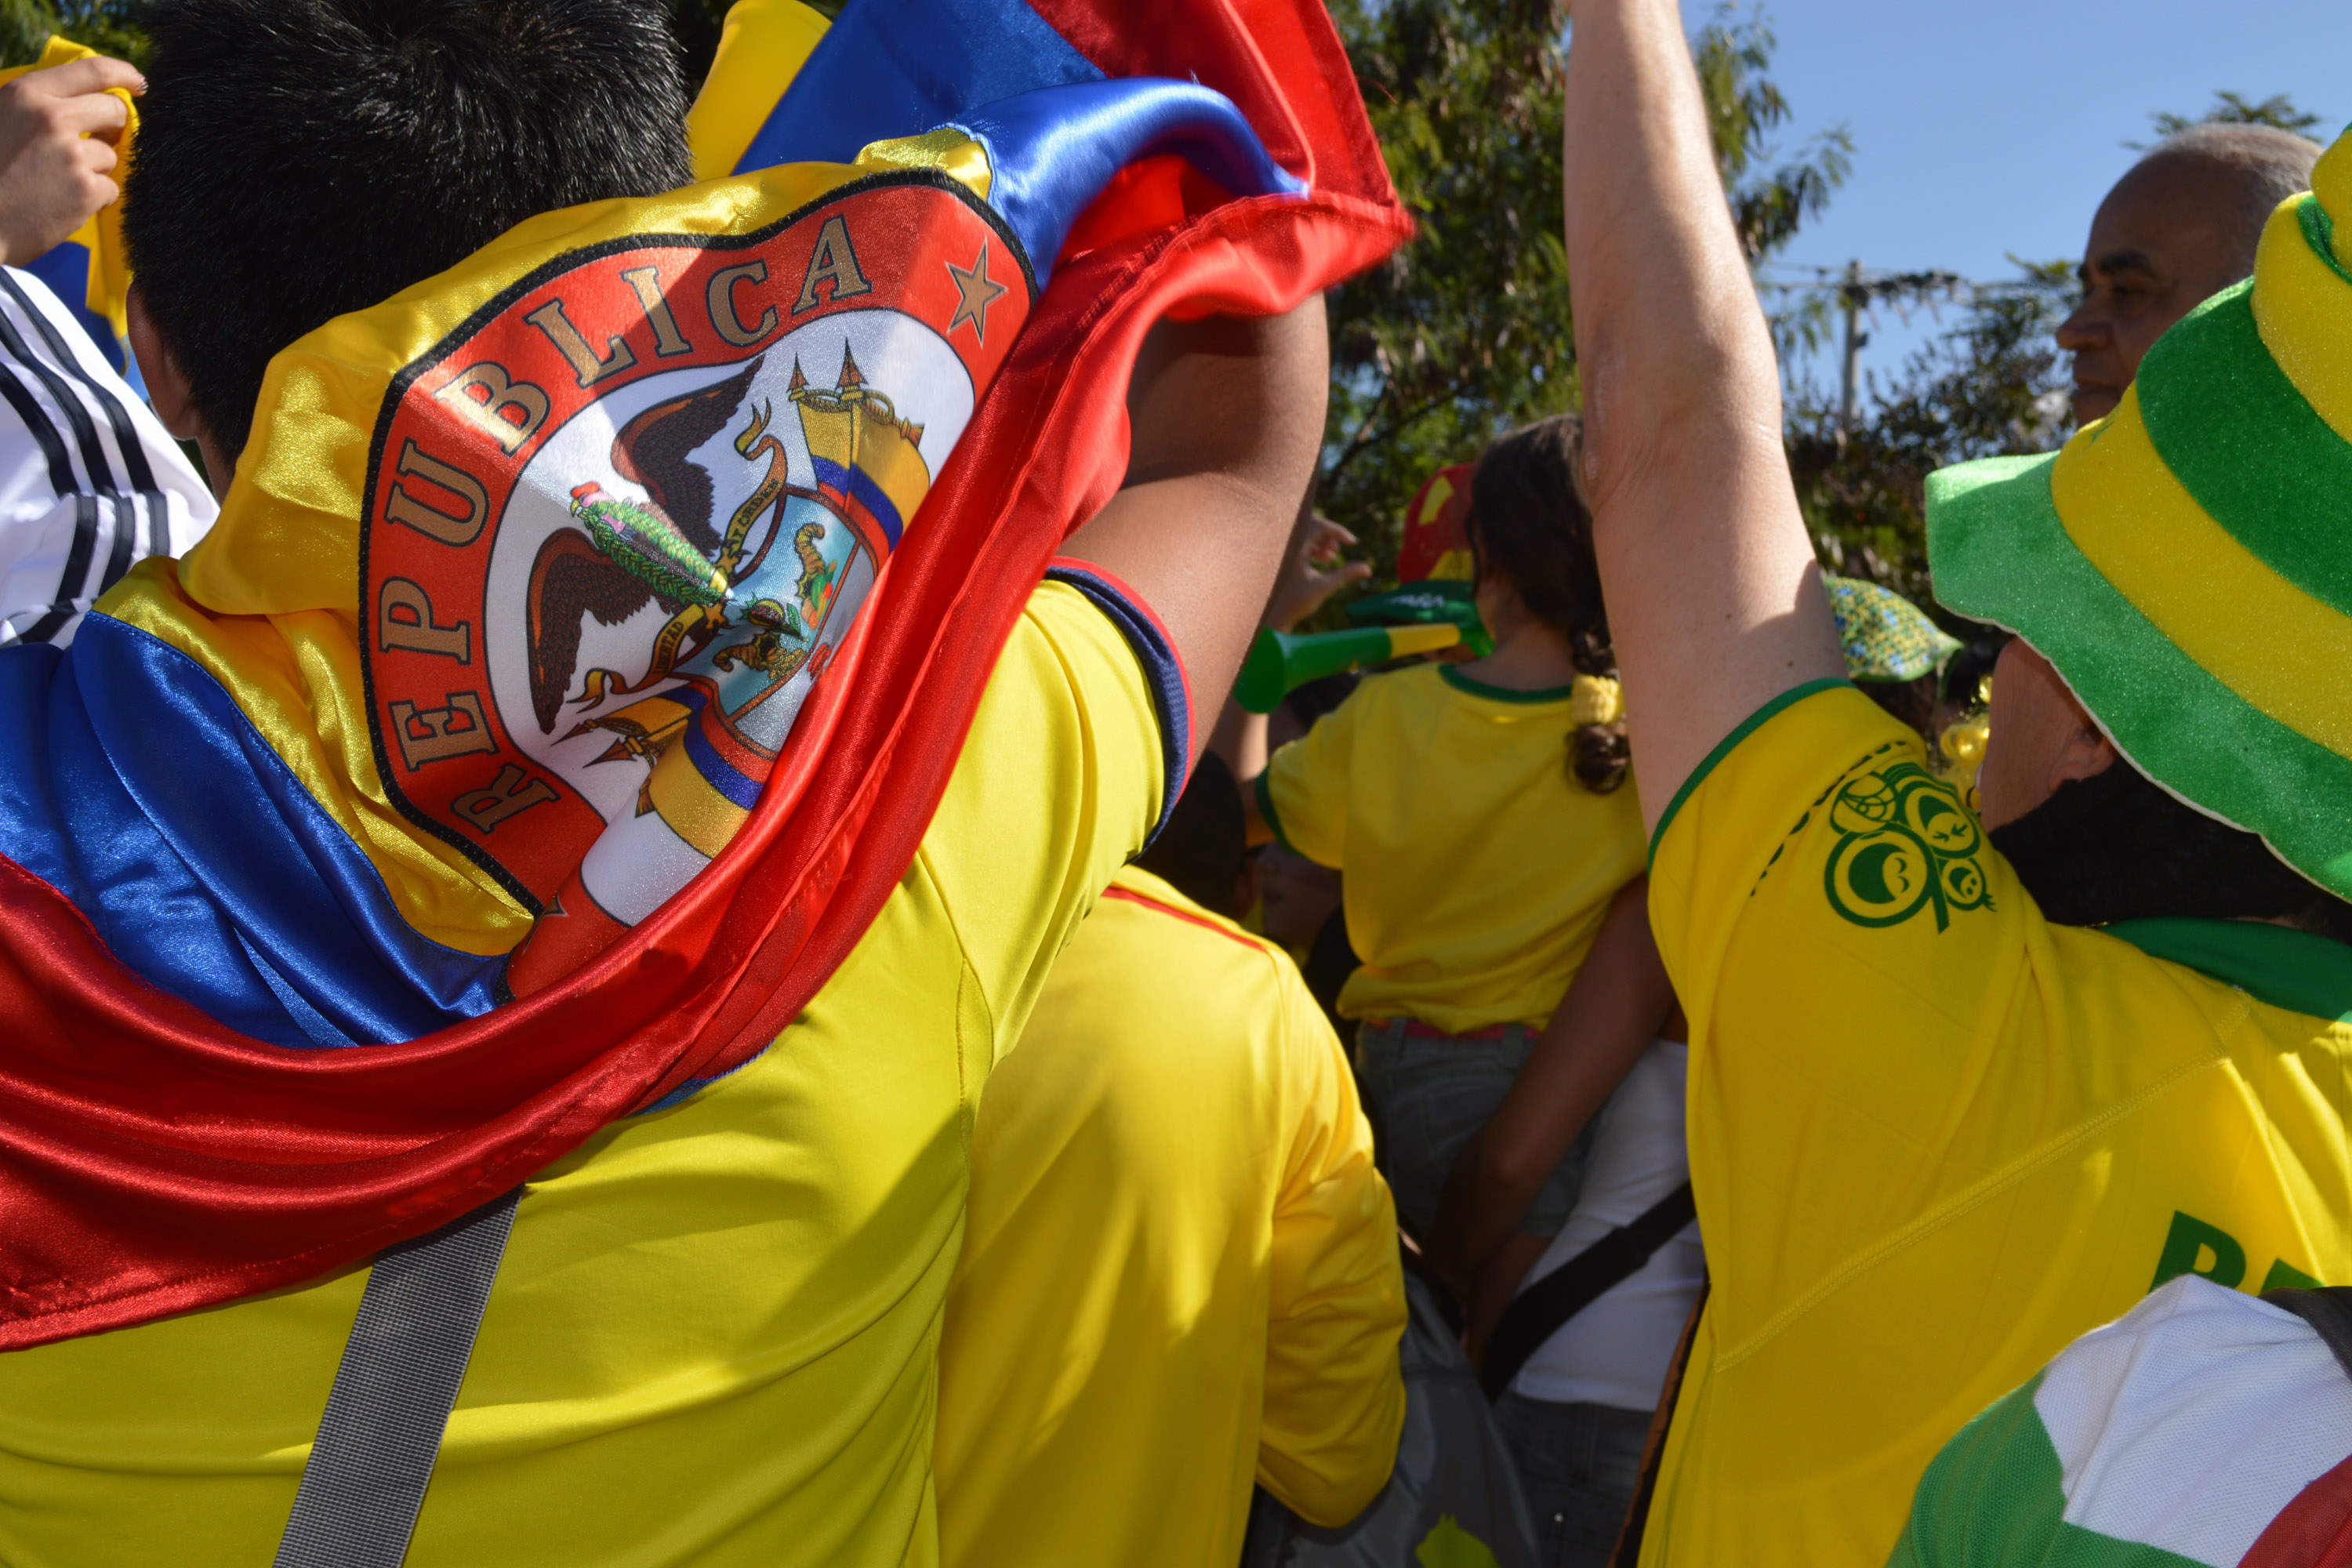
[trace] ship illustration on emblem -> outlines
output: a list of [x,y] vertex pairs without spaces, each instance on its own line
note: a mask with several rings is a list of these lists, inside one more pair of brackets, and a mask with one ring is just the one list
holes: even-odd
[[[611,450],[614,471],[645,489],[643,503],[615,497],[593,481],[571,490],[572,526],[551,533],[533,560],[527,593],[530,691],[539,729],[553,735],[567,709],[589,710],[563,732],[564,740],[601,732],[612,738],[597,763],[640,759],[656,764],[638,797],[637,816],[656,811],[688,843],[717,847],[719,823],[751,806],[805,694],[838,645],[846,586],[869,584],[930,485],[919,427],[899,417],[887,395],[868,384],[847,347],[834,387],[812,387],[796,359],[786,395],[798,417],[814,485],[794,484],[771,404],[750,404],[762,362],[755,359],[730,378],[646,408],[617,433]],[[609,627],[635,617],[650,603],[665,613],[639,675],[592,667],[571,696],[588,617]],[[688,455],[732,426],[731,447],[756,476],[749,494],[721,523],[714,517],[714,482]]]

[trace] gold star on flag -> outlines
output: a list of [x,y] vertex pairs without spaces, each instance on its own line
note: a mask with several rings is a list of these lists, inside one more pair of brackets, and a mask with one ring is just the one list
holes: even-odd
[[991,279],[988,273],[989,248],[986,240],[972,268],[966,270],[949,262],[948,267],[960,295],[959,304],[946,329],[950,334],[959,324],[970,321],[980,342],[984,344],[987,310],[992,302],[1008,290],[1006,286]]

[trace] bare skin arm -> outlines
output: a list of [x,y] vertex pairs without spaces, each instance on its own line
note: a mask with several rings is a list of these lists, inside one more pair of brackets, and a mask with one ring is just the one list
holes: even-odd
[[[1192,691],[1205,700],[1230,689],[1282,562],[1318,458],[1328,387],[1328,341],[1319,294],[1286,316],[1260,321],[1214,319],[1155,327],[1135,370],[1128,397],[1132,437],[1126,484],[1105,508],[1069,539],[1064,553],[1101,565],[1139,591],[1166,626],[1185,665]],[[1206,715],[1195,715],[1192,744],[1195,761],[1210,737]]]
[[[1676,1000],[1651,934],[1646,908],[1647,879],[1637,879],[1617,894],[1587,958],[1493,1118],[1458,1157],[1444,1194],[1430,1258],[1434,1271],[1461,1301],[1474,1301],[1474,1282],[1485,1268],[1513,1243],[1528,1207],[1588,1124],[1675,1012]],[[1519,1258],[1510,1287],[1535,1259]]]
[[1844,673],[1829,608],[1784,459],[1776,359],[1714,169],[1697,81],[1674,0],[1576,0],[1567,86],[1565,169],[1566,236],[1585,411],[1584,475],[1650,826],[1703,758],[1728,732],[1774,696],[1803,682]]

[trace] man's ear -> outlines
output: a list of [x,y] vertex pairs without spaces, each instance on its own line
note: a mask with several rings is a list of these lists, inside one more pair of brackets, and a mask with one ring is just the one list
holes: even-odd
[[137,361],[153,409],[170,435],[180,440],[194,440],[199,424],[188,382],[164,344],[153,319],[145,307],[142,289],[134,282],[128,288],[126,300],[127,331],[131,350]]
[[226,463],[194,403],[190,384],[144,303],[142,288],[134,280],[126,295],[127,335],[157,417],[173,437],[197,444],[208,480],[216,497],[225,497],[233,466]]

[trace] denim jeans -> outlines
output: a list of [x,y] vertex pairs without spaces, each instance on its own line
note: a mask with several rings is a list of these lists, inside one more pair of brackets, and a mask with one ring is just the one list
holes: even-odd
[[[1457,1156],[1497,1110],[1532,1047],[1532,1034],[1523,1026],[1511,1025],[1496,1039],[1423,1034],[1404,1019],[1380,1024],[1366,1021],[1359,1028],[1357,1060],[1366,1107],[1378,1136],[1381,1163],[1402,1225],[1415,1238],[1426,1241],[1433,1232],[1444,1186]],[[1580,1189],[1594,1130],[1591,1123],[1533,1201],[1517,1228],[1549,1237],[1564,1227]]]
[[1637,1486],[1653,1414],[1598,1405],[1542,1402],[1507,1392],[1494,1406],[1495,1418],[1514,1455],[1528,1509],[1534,1519],[1544,1568],[1605,1568]]

